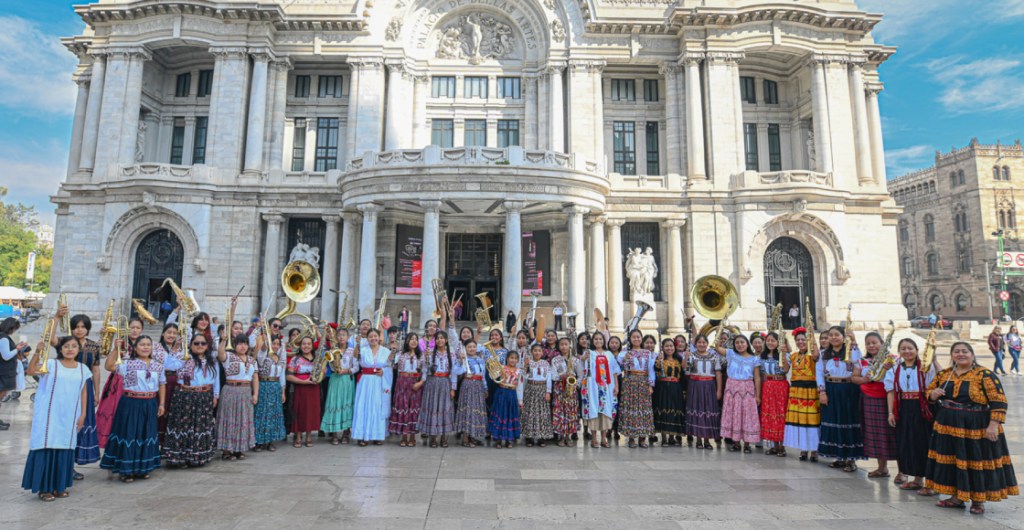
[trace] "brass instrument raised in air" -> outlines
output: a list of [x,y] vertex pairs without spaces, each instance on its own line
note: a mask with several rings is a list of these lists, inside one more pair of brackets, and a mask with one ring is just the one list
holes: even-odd
[[[234,316],[234,306],[233,302],[229,307],[225,324],[227,327],[227,331],[225,339],[226,341],[225,351],[230,352],[234,352],[233,338],[233,334],[231,330],[233,326]],[[235,296],[230,300],[235,301],[244,289],[246,287],[243,285]]]
[[339,326],[342,329],[352,329],[356,327],[355,318],[349,315],[350,309],[350,303],[349,296],[347,292],[342,293],[343,298],[338,318]]
[[382,330],[381,327],[385,313],[388,295],[387,291],[385,291],[380,301],[373,323],[373,329],[377,330],[382,334],[381,343],[383,344],[387,339],[386,330]]
[[276,318],[283,319],[296,312],[296,304],[312,301],[319,293],[321,286],[321,281],[317,268],[308,262],[301,260],[294,260],[287,264],[281,274],[281,284],[288,301],[287,306],[277,314]]
[[778,302],[772,310],[769,322],[768,331],[778,333],[782,328],[782,318],[783,304]]
[[187,314],[192,315],[201,311],[198,303],[195,298],[194,291],[190,289],[187,293],[171,278],[166,278],[160,287],[160,289],[169,284],[177,299],[178,303]]
[[570,339],[572,342],[572,347],[568,356],[567,365],[567,377],[565,381],[565,392],[570,396],[574,395],[577,390],[578,382],[575,372],[575,354],[574,350],[577,343],[574,331],[570,335]]
[[[690,296],[691,302],[697,312],[710,320],[700,329],[699,334],[708,337],[709,343],[714,344],[721,342],[721,337],[726,333],[727,339],[723,345],[727,348],[731,348],[731,338],[739,334],[740,330],[734,326],[726,326],[725,321],[738,307],[739,303],[738,292],[733,284],[725,278],[717,275],[707,275],[698,279],[691,288]],[[715,331],[715,339],[711,340],[711,331]]]
[[57,305],[58,309],[62,308],[66,308],[68,309],[63,317],[61,317],[59,329],[65,333],[65,335],[71,335],[71,330],[70,323],[71,315],[67,299],[67,295],[61,292],[58,296]]
[[139,318],[149,325],[158,323],[158,319],[151,314],[145,307],[143,299],[133,298],[131,301],[134,309]]
[[492,321],[490,315],[490,311],[492,308],[492,304],[487,292],[485,291],[474,296],[480,301],[480,306],[476,311],[474,316],[478,325],[481,329],[481,333],[489,333],[495,326]]
[[852,342],[852,303],[848,305],[848,311],[845,325],[846,337],[844,343],[844,352],[847,360],[852,360],[852,354],[851,350]]
[[433,319],[440,319],[446,315],[450,304],[446,290],[441,279],[435,278],[431,280],[435,304],[435,309],[432,314]]
[[814,329],[815,324],[811,309],[810,297],[805,297],[805,322],[807,351],[805,352],[809,355],[814,344],[816,344]]
[[[342,355],[343,351],[339,349],[328,349],[326,340],[322,340],[319,348],[314,357],[312,370],[310,374],[310,380],[316,383],[321,383],[325,375],[328,363],[332,363]],[[325,333],[328,331],[325,328]],[[334,345],[332,340],[332,347]]]
[[37,352],[41,359],[40,361],[41,365],[37,373],[44,374],[49,373],[46,365],[48,358],[50,349],[53,347],[52,342],[57,330],[58,324],[58,318],[55,316],[46,321],[41,341],[42,345],[41,351]]
[[933,327],[929,334],[923,351],[920,358],[921,368],[920,368],[923,373],[927,373],[931,368],[934,361],[936,350],[936,331]]
[[885,374],[894,364],[898,355],[891,353],[891,345],[896,328],[893,320],[889,320],[889,324],[891,328],[884,341],[880,353],[870,360],[868,371],[868,378],[872,381],[876,382],[880,381],[884,378]]
[[113,346],[113,342],[116,337],[117,331],[116,324],[113,313],[115,300],[111,299],[107,309],[105,315],[100,331],[100,355],[104,356],[109,354]]
[[122,315],[117,318],[116,325],[116,337],[114,343],[114,348],[111,354],[116,356],[115,365],[122,365],[122,355],[123,357],[122,345],[128,336],[128,326],[129,322],[128,317]]
[[626,335],[628,336],[633,330],[638,329],[643,318],[646,313],[653,309],[651,305],[639,299],[636,303],[636,313],[627,324],[626,329]]
[[521,325],[521,329],[528,332],[536,319],[536,315],[539,298],[539,294],[535,293],[531,293],[531,307]]

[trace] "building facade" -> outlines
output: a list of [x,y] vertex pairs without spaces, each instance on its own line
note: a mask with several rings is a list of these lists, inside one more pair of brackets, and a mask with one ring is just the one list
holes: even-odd
[[[934,166],[899,177],[889,182],[890,193],[903,210],[899,217],[898,232],[903,303],[911,315],[927,315],[933,312],[954,319],[985,319],[1003,316],[1003,303],[996,297],[1002,286],[1001,270],[997,265],[999,232],[1002,231],[1005,250],[1021,251],[1016,216],[1016,199],[1024,199],[1024,150],[1019,139],[1012,145],[982,145],[974,138],[968,146],[945,153],[936,152]],[[1024,312],[1024,282],[1019,277],[1007,275],[1006,282],[1010,297],[1007,307],[1011,316],[1018,319]]]
[[767,314],[761,300],[801,305],[808,298],[817,323],[839,322],[853,303],[855,320],[877,322],[907,318],[898,295],[896,228],[898,210],[887,192],[878,101],[878,68],[895,50],[875,43],[870,33],[882,16],[862,12],[853,0],[777,2],[730,0],[591,0],[399,0],[186,1],[106,0],[76,8],[88,29],[64,44],[80,58],[78,99],[67,178],[58,193],[53,285],[69,295],[73,309],[99,313],[110,299],[141,298],[156,306],[169,293],[158,286],[168,276],[197,291],[202,307],[219,313],[243,284],[239,313],[272,312],[285,303],[278,278],[295,244],[319,248],[323,293],[300,310],[335,319],[344,300],[368,317],[386,293],[391,315],[406,305],[417,327],[435,307],[430,280],[441,279],[451,297],[462,299],[464,320],[478,307],[477,293],[487,292],[495,305],[492,318],[529,307],[536,293],[542,313],[561,300],[591,326],[596,307],[619,329],[633,313],[623,265],[632,248],[653,256],[659,272],[653,289],[658,326],[670,332],[682,330],[692,281],[706,274],[724,275],[738,287],[742,304],[731,321],[761,327]]

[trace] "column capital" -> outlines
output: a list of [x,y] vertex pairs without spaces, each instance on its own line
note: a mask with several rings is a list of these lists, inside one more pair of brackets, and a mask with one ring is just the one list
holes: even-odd
[[625,224],[626,220],[619,218],[608,218],[605,222],[607,227],[611,228],[618,229]]
[[86,73],[76,74],[72,76],[72,80],[80,87],[88,87],[91,83],[92,79],[90,74]]
[[526,206],[526,201],[505,200],[503,203],[503,207],[508,214],[513,212],[518,213]]
[[549,60],[543,69],[543,73],[548,75],[555,74],[561,74],[566,67],[566,63],[564,61],[556,60]]
[[92,58],[94,63],[97,62],[106,62],[107,57],[110,53],[107,49],[103,48],[91,48],[87,51],[87,55]]
[[342,216],[338,214],[326,214],[322,216],[322,220],[329,224],[337,224],[342,220]]
[[384,69],[384,58],[380,56],[354,56],[348,58],[346,62],[352,69],[359,70]]
[[358,212],[348,211],[341,211],[340,216],[344,222],[349,223],[357,223],[361,221],[361,216]]
[[671,230],[678,230],[685,225],[685,219],[667,219],[661,222],[662,226]]
[[443,204],[441,200],[421,200],[418,204],[428,212],[439,213],[442,205]]
[[684,52],[679,56],[677,63],[681,65],[687,66],[692,64],[697,65],[706,58],[706,54],[703,52],[697,52],[690,51]]
[[877,94],[884,90],[884,84],[880,82],[865,82],[864,85],[865,92],[870,96],[874,95],[877,96]]
[[276,58],[273,53],[270,49],[261,47],[259,48],[250,48],[249,53],[250,57],[256,62],[264,62],[269,63]]
[[591,224],[604,224],[609,221],[607,216],[599,213],[591,217],[586,221]]
[[850,55],[846,54],[813,53],[808,59],[808,63],[812,65],[818,65],[825,66],[829,64],[844,64],[842,65],[850,64],[853,60]]
[[264,220],[271,224],[280,224],[284,222],[285,218],[281,213],[277,212],[270,212],[262,214]]
[[94,54],[103,54],[107,56],[118,56],[129,59],[140,58],[144,60],[148,60],[152,59],[151,53],[143,46],[112,46],[96,50]]
[[607,63],[605,60],[597,59],[570,59],[568,62],[568,67],[574,71],[593,73],[602,73]]
[[225,60],[229,59],[242,60],[247,58],[249,54],[249,49],[245,47],[233,46],[217,46],[209,48],[209,52],[214,56],[216,60]]
[[369,203],[371,204],[361,204],[356,207],[362,213],[364,222],[366,221],[375,222],[378,214],[384,209],[381,205],[375,204]]
[[271,64],[271,67],[280,71],[290,71],[294,66],[290,58],[286,56],[284,57],[275,57]]
[[590,209],[586,207],[573,204],[568,204],[563,206],[563,211],[568,214],[573,215],[583,215],[589,213]]
[[659,66],[658,72],[663,76],[667,77],[677,75],[680,70],[680,66],[678,63],[674,63],[670,61],[663,61]]
[[394,73],[398,74],[406,72],[407,68],[403,60],[396,58],[390,58],[388,59],[384,59],[384,64],[387,69],[389,73]]

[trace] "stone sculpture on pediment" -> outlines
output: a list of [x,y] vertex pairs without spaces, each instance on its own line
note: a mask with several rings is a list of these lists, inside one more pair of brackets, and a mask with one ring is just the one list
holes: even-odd
[[461,16],[439,29],[440,35],[437,46],[436,57],[444,59],[465,59],[472,64],[478,64],[487,59],[502,59],[515,54],[516,41],[512,27],[492,16],[482,12],[473,12]]

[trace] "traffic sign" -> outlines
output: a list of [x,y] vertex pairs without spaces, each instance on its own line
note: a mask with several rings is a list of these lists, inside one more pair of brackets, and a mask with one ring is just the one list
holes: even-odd
[[1004,251],[998,261],[997,266],[1000,268],[1024,268],[1024,252],[1016,252]]
[[1004,302],[1006,302],[1010,300],[1010,293],[1007,291],[1000,291],[999,296],[1000,300]]

